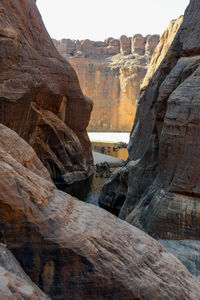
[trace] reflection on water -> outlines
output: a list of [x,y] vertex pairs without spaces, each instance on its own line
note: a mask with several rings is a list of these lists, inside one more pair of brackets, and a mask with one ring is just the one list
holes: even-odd
[[[65,192],[82,201],[98,206],[105,207],[103,205],[99,205],[98,201],[101,190],[103,185],[107,179],[107,178],[96,177],[96,172],[95,174],[86,180],[82,181],[76,182],[70,185],[63,185],[58,186],[58,188]],[[106,207],[106,210],[117,216],[118,216],[119,212],[119,210]],[[112,167],[111,172],[113,172],[119,168],[113,168]]]
[[[97,176],[95,172],[94,175],[87,179],[83,181],[76,182],[70,185],[66,185],[58,186],[58,188],[71,195],[74,197],[78,198],[79,200],[99,206],[98,199],[103,185],[107,179],[107,178]],[[124,145],[119,145],[119,143],[95,141],[96,142],[92,142],[92,148],[96,151],[104,154],[113,156],[119,158],[123,160],[126,160],[128,156],[128,152],[127,149],[122,147]],[[110,210],[110,212],[116,215],[118,215],[118,211]],[[118,169],[117,168],[113,168],[109,170],[113,172]]]
[[96,177],[96,173],[89,178],[83,181],[76,182],[70,185],[67,185],[59,186],[60,189],[76,198],[85,202],[94,204],[95,205],[99,206],[98,200],[102,187],[102,186],[106,180],[106,178],[104,178]]
[[127,160],[128,156],[128,152],[127,148],[121,147],[120,149],[119,144],[115,143],[103,142],[92,142],[92,148],[93,150],[104,154],[113,156],[114,157],[119,158],[123,160]]

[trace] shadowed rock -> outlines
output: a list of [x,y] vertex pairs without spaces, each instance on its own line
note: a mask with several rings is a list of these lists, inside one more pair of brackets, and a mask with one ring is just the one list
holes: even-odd
[[86,132],[86,128],[88,124],[92,107],[92,102],[88,98],[84,97],[80,89],[77,77],[74,71],[68,62],[60,56],[53,44],[51,39],[45,29],[40,15],[36,6],[35,1],[27,0],[18,0],[8,1],[4,0],[0,2],[0,40],[1,44],[0,61],[1,65],[0,84],[0,122],[13,129],[31,145],[50,172],[52,178],[57,181],[63,181],[70,182],[83,179],[89,176],[93,172],[91,146]]
[[23,270],[12,254],[7,248],[0,244],[0,300],[14,299],[35,300],[41,299],[42,300],[50,300],[31,280],[24,272]]
[[200,224],[199,185],[199,174],[200,170],[199,161],[199,131],[200,123],[198,111],[199,107],[199,83],[200,45],[198,37],[200,28],[199,15],[200,1],[191,1],[186,11],[182,24],[177,33],[173,42],[161,64],[150,81],[145,91],[141,95],[138,107],[136,120],[133,129],[129,145],[129,151],[132,169],[130,179],[134,183],[129,185],[127,197],[121,211],[120,216],[151,234],[163,238],[180,238],[199,239]]
[[[170,254],[156,241],[138,229],[97,207],[81,202],[62,192],[57,190],[35,153],[28,144],[24,141],[14,132],[0,124],[0,240],[7,244],[8,248],[12,250],[28,275],[48,294],[54,299],[98,299],[103,300],[107,299],[130,300],[139,299],[152,300],[152,294],[157,297],[153,299],[199,299],[200,284],[175,257]],[[22,150],[19,154],[19,146]]]

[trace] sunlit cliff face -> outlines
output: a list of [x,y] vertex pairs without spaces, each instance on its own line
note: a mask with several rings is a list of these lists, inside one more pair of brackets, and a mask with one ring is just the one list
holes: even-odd
[[53,40],[56,47],[63,56],[67,58],[76,71],[83,93],[93,100],[94,105],[88,129],[90,131],[113,131],[130,132],[135,115],[136,109],[136,100],[138,97],[142,81],[146,73],[148,64],[152,54],[159,40],[159,35],[149,35],[145,37],[139,34],[129,38],[125,36],[121,36],[119,40],[111,38],[106,39],[104,42],[94,42],[89,40],[79,41],[64,39],[59,41]]

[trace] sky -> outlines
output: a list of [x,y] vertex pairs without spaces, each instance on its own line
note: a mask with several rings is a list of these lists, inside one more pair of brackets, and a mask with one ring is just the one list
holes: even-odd
[[109,37],[118,38],[122,35],[132,36],[135,34],[140,33],[144,36],[148,34],[161,34],[169,24],[171,20],[175,19],[182,14],[189,3],[189,0],[56,0],[37,0],[36,3],[39,9],[46,27],[51,37],[59,40],[63,38],[78,39],[88,39],[96,41],[102,41]]

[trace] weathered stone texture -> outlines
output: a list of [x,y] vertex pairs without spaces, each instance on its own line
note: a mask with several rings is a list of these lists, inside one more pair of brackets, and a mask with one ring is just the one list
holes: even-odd
[[136,109],[136,100],[138,96],[141,84],[146,72],[148,58],[134,57],[132,55],[126,56],[119,54],[108,59],[110,60],[101,60],[97,59],[72,57],[70,61],[77,73],[79,78],[80,84],[84,94],[93,99],[94,105],[88,129],[92,131],[130,131]]
[[[141,91],[138,107],[129,145],[129,161],[127,165],[128,179],[128,188],[126,198],[120,212],[120,217],[137,226],[155,237],[167,239],[200,239],[200,181],[200,167],[199,163],[200,147],[199,131],[200,127],[199,109],[200,53],[200,23],[199,19],[200,1],[192,0],[185,13],[183,21],[164,59],[154,74],[145,90]],[[113,193],[107,186],[107,191],[104,191],[104,195]]]
[[[155,46],[156,38],[158,44],[159,36],[156,35],[144,37],[141,35],[135,35],[132,39],[124,35],[118,40],[111,37],[102,42],[94,42],[89,40],[79,41],[81,48],[78,48],[71,52],[71,47],[68,40],[54,41],[54,43],[61,54],[68,59],[74,68],[78,76],[81,88],[84,94],[93,100],[94,106],[89,125],[88,130],[93,131],[118,131],[125,132],[130,131],[136,111],[136,101],[138,97],[141,84],[146,73],[148,64]],[[70,41],[75,45],[78,41]],[[139,41],[139,36],[142,42]],[[152,40],[153,42],[147,42]],[[147,50],[145,51],[145,46]]]
[[144,38],[141,34],[137,34],[132,37],[132,53],[135,54],[144,55],[145,53],[145,36]]
[[[141,88],[143,88],[147,86],[151,78],[160,64],[164,58],[170,46],[173,41],[176,34],[183,20],[183,16],[181,16],[177,19],[171,21],[169,26],[168,27],[163,33],[160,38],[159,42],[155,48],[152,58],[145,77],[143,82]],[[151,39],[151,38],[152,37],[148,38]]]
[[[100,208],[79,201],[56,189],[36,155],[29,145],[18,136],[15,132],[0,124],[0,141],[4,140],[0,145],[0,240],[7,244],[32,280],[36,283],[49,295],[54,299],[85,299],[92,300],[97,299],[104,300],[109,299],[126,300],[135,299],[152,300],[152,295],[156,295],[155,299],[175,299],[179,300],[186,299],[190,300],[199,299],[200,284],[175,257],[170,254],[156,241],[138,229],[108,213]],[[10,144],[21,146],[21,153],[15,147],[9,148],[5,145]],[[4,269],[1,275],[5,277]],[[28,158],[25,153],[30,153]]]
[[25,273],[10,251],[4,246],[0,244],[0,300],[8,300],[10,299],[15,300],[19,299],[30,300],[50,300],[31,280]]
[[88,124],[92,107],[92,102],[88,98],[84,97],[80,89],[77,77],[74,71],[68,62],[59,55],[43,25],[42,20],[34,1],[28,0],[18,0],[10,1],[4,0],[0,2],[0,39],[1,43],[0,60],[1,65],[0,80],[0,121],[20,134],[36,151],[40,158],[48,169],[53,179],[58,181],[63,180],[70,182],[88,177],[93,172],[92,163],[92,157],[90,143],[86,132],[86,128]]

